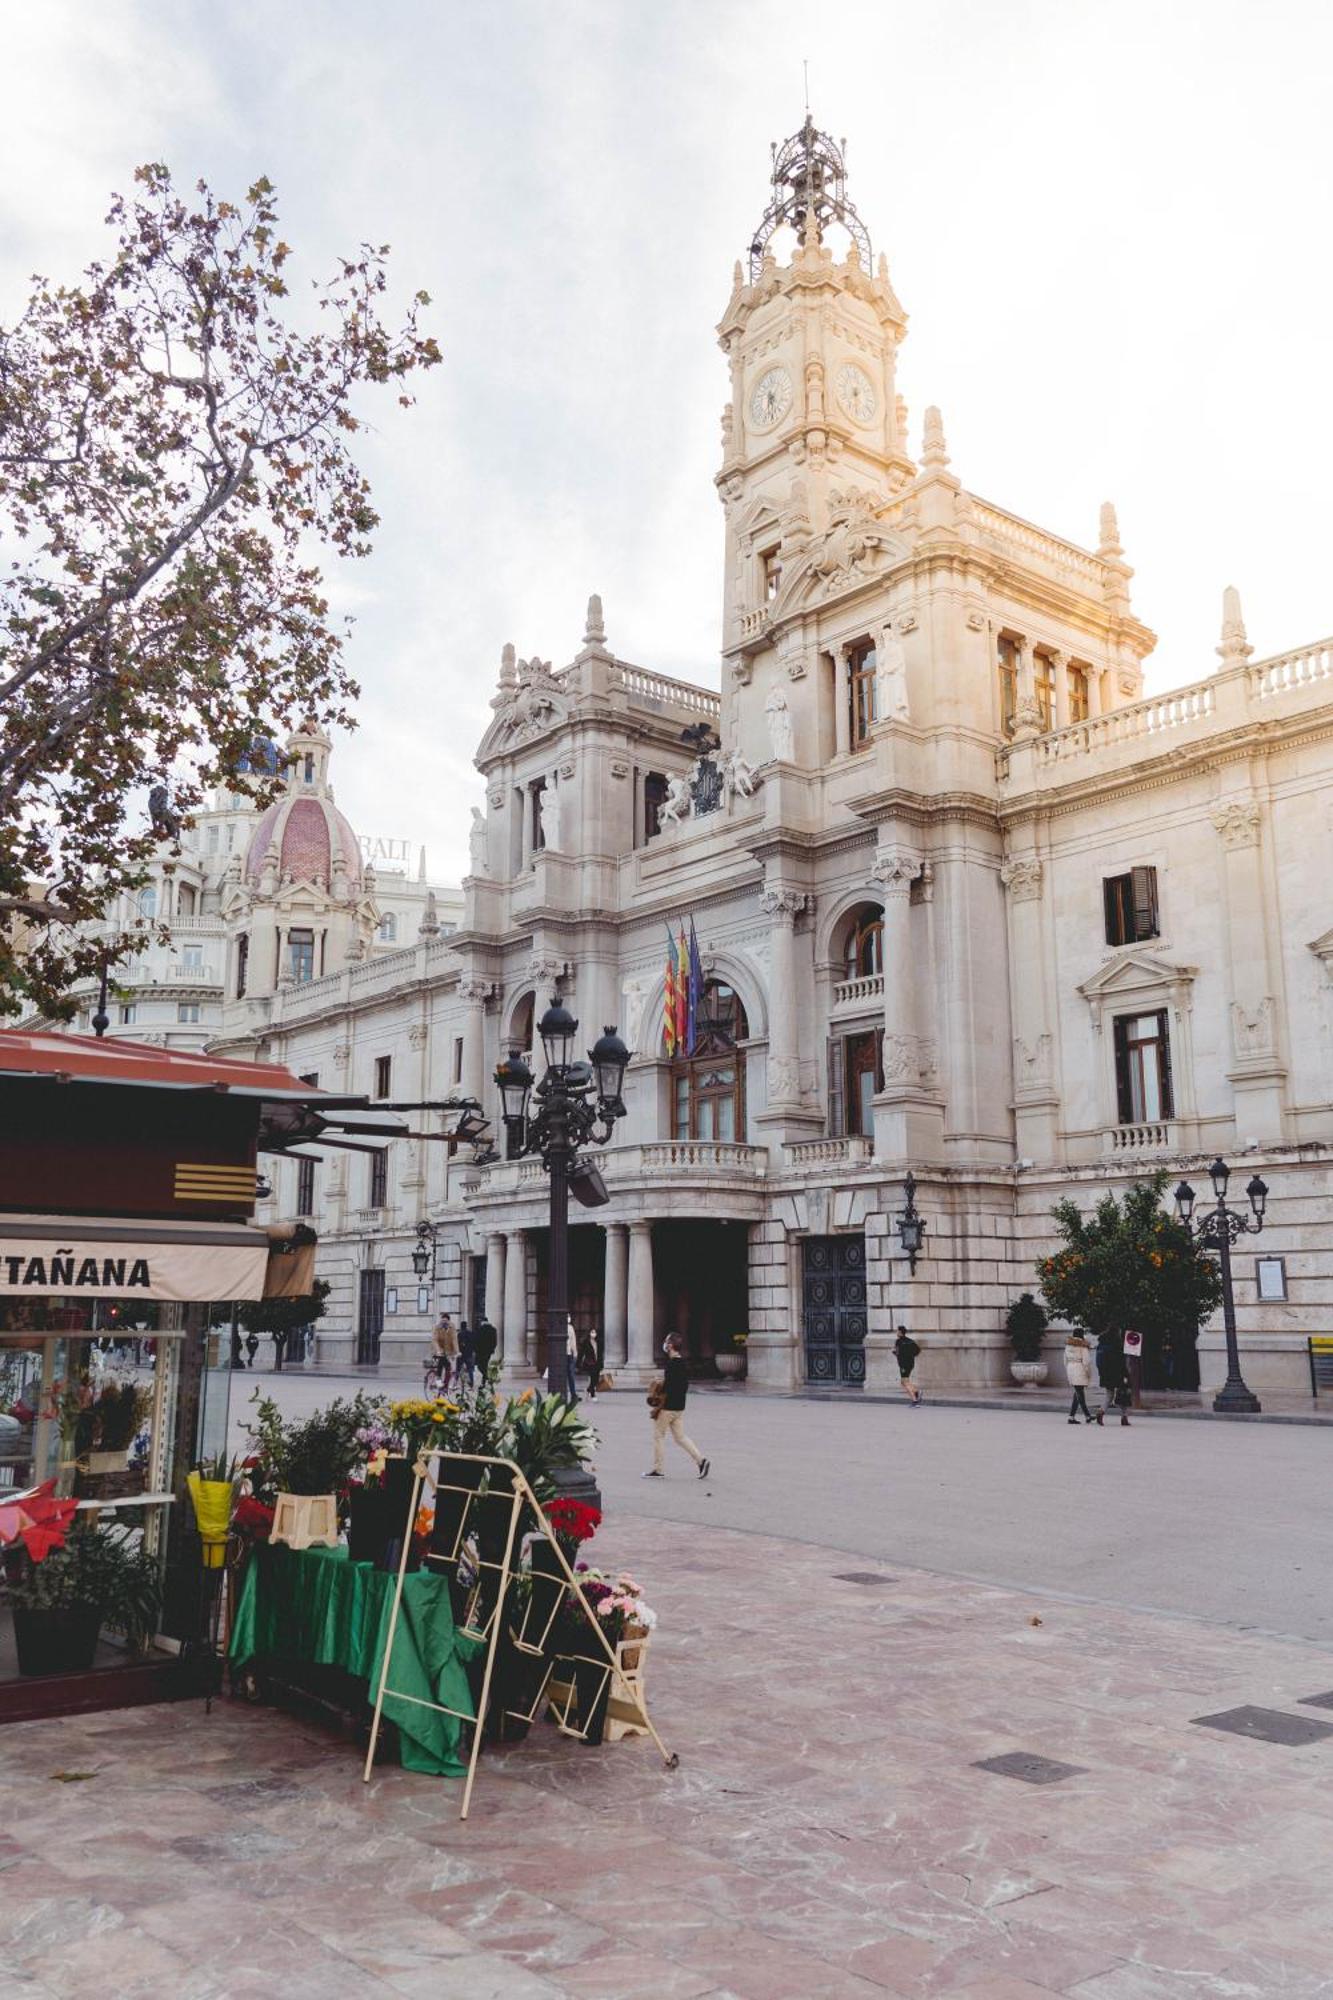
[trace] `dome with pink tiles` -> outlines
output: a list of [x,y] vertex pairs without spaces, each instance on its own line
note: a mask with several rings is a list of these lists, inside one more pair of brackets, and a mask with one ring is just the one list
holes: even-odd
[[270,855],[276,856],[277,876],[331,888],[340,876],[350,890],[359,890],[363,882],[363,864],[358,840],[349,822],[334,804],[326,779],[330,740],[318,726],[307,721],[288,742],[287,793],[265,810],[257,823],[246,854],[245,873],[252,882],[259,883]]

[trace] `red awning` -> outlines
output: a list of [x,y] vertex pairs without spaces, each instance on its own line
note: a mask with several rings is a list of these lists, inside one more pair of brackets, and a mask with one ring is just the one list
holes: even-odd
[[173,1051],[130,1040],[12,1029],[0,1031],[0,1077],[63,1077],[73,1081],[191,1090],[225,1089],[230,1094],[270,1099],[318,1099],[322,1094],[279,1065]]

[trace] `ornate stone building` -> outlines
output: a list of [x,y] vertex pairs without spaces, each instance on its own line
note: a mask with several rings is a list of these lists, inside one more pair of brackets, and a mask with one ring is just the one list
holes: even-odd
[[[915,451],[896,373],[907,318],[847,196],[839,150],[808,123],[775,157],[772,202],[718,327],[730,379],[717,481],[727,538],[720,694],[653,674],[613,653],[594,597],[581,648],[566,667],[505,651],[478,766],[485,783],[458,932],[274,994],[261,1027],[272,1056],[337,1088],[372,1089],[389,1062],[396,1096],[476,1095],[497,1112],[491,1072],[558,988],[592,1039],[613,1020],[633,1047],[625,1119],[603,1164],[613,1201],[572,1231],[575,1317],[605,1324],[609,1366],[631,1381],[646,1374],[668,1325],[684,1332],[700,1367],[745,1332],[753,1383],[888,1384],[898,1320],[923,1340],[928,1381],[979,1384],[1007,1373],[1003,1315],[1048,1244],[1051,1202],[1070,1191],[1084,1201],[1156,1165],[1195,1173],[1216,1150],[1262,1170],[1273,1191],[1260,1252],[1284,1261],[1283,1298],[1259,1299],[1253,1259],[1236,1260],[1246,1373],[1254,1386],[1303,1387],[1305,1334],[1325,1328],[1333,1290],[1325,1227],[1333,1121],[1333,897],[1321,864],[1333,821],[1333,642],[1255,663],[1231,592],[1216,669],[1192,685],[1145,699],[1141,672],[1154,636],[1134,613],[1114,509],[1103,507],[1096,548],[1079,547],[969,492],[952,468],[939,410],[927,409]],[[394,1160],[333,1159],[316,1173],[322,1268],[336,1288],[318,1350],[330,1362],[419,1354],[435,1302],[498,1322],[511,1367],[531,1365],[545,1294],[545,1182],[539,1162],[461,1159],[421,1142]],[[666,1052],[662,976],[667,939],[692,919],[707,981],[693,1056]],[[910,1168],[928,1233],[913,1275],[893,1228]],[[419,1220],[437,1226],[438,1287],[417,1287],[407,1259]],[[1220,1333],[1199,1343],[1204,1384],[1220,1380]],[[279,901],[280,874],[267,864],[252,895]]]

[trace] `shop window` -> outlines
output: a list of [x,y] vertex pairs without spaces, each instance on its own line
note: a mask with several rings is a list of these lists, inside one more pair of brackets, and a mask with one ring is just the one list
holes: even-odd
[[674,1138],[742,1142],[745,1136],[745,1042],[750,1034],[745,1010],[733,989],[722,981],[705,981],[696,1015],[695,1054],[676,1061],[672,1067],[672,1125]]
[[387,1200],[387,1149],[381,1148],[371,1155],[369,1166],[369,1189],[368,1206],[373,1209],[383,1208]]
[[374,1093],[377,1099],[387,1099],[391,1092],[391,1079],[392,1059],[389,1055],[376,1058],[374,1071],[375,1083]]
[[308,983],[314,978],[314,933],[312,929],[294,928],[288,934],[289,966],[292,978],[296,984]]
[[877,719],[877,656],[875,646],[870,641],[862,641],[849,650],[848,661],[851,739],[854,748],[866,742]]
[[1117,946],[1154,939],[1160,935],[1156,868],[1138,867],[1124,874],[1105,879],[1103,884],[1106,940],[1109,945]]
[[1165,1009],[1146,1014],[1115,1018],[1114,1027],[1118,1123],[1135,1124],[1171,1119],[1174,1114],[1167,1017]]
[[883,975],[883,912],[877,905],[863,905],[854,912],[849,920],[844,955],[843,976],[846,981]]
[[316,1162],[313,1158],[300,1158],[297,1163],[298,1167],[296,1201],[296,1214],[301,1217],[310,1216],[314,1211],[314,1177]]
[[1070,723],[1086,722],[1090,713],[1090,695],[1088,670],[1078,665],[1071,665],[1068,670],[1068,706]]
[[1006,734],[1012,733],[1017,707],[1019,683],[1019,641],[1002,634],[997,641],[997,665],[999,688],[1001,726]]

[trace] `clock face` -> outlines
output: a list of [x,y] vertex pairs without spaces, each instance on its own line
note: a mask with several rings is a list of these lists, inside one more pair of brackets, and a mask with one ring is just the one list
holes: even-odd
[[784,367],[776,366],[769,368],[761,375],[750,396],[749,407],[750,418],[755,428],[768,429],[780,421],[790,407],[792,399],[792,386],[790,376]]
[[836,391],[839,403],[846,413],[856,422],[863,425],[870,423],[876,414],[877,400],[875,390],[867,374],[855,364],[846,363],[839,369],[836,380]]

